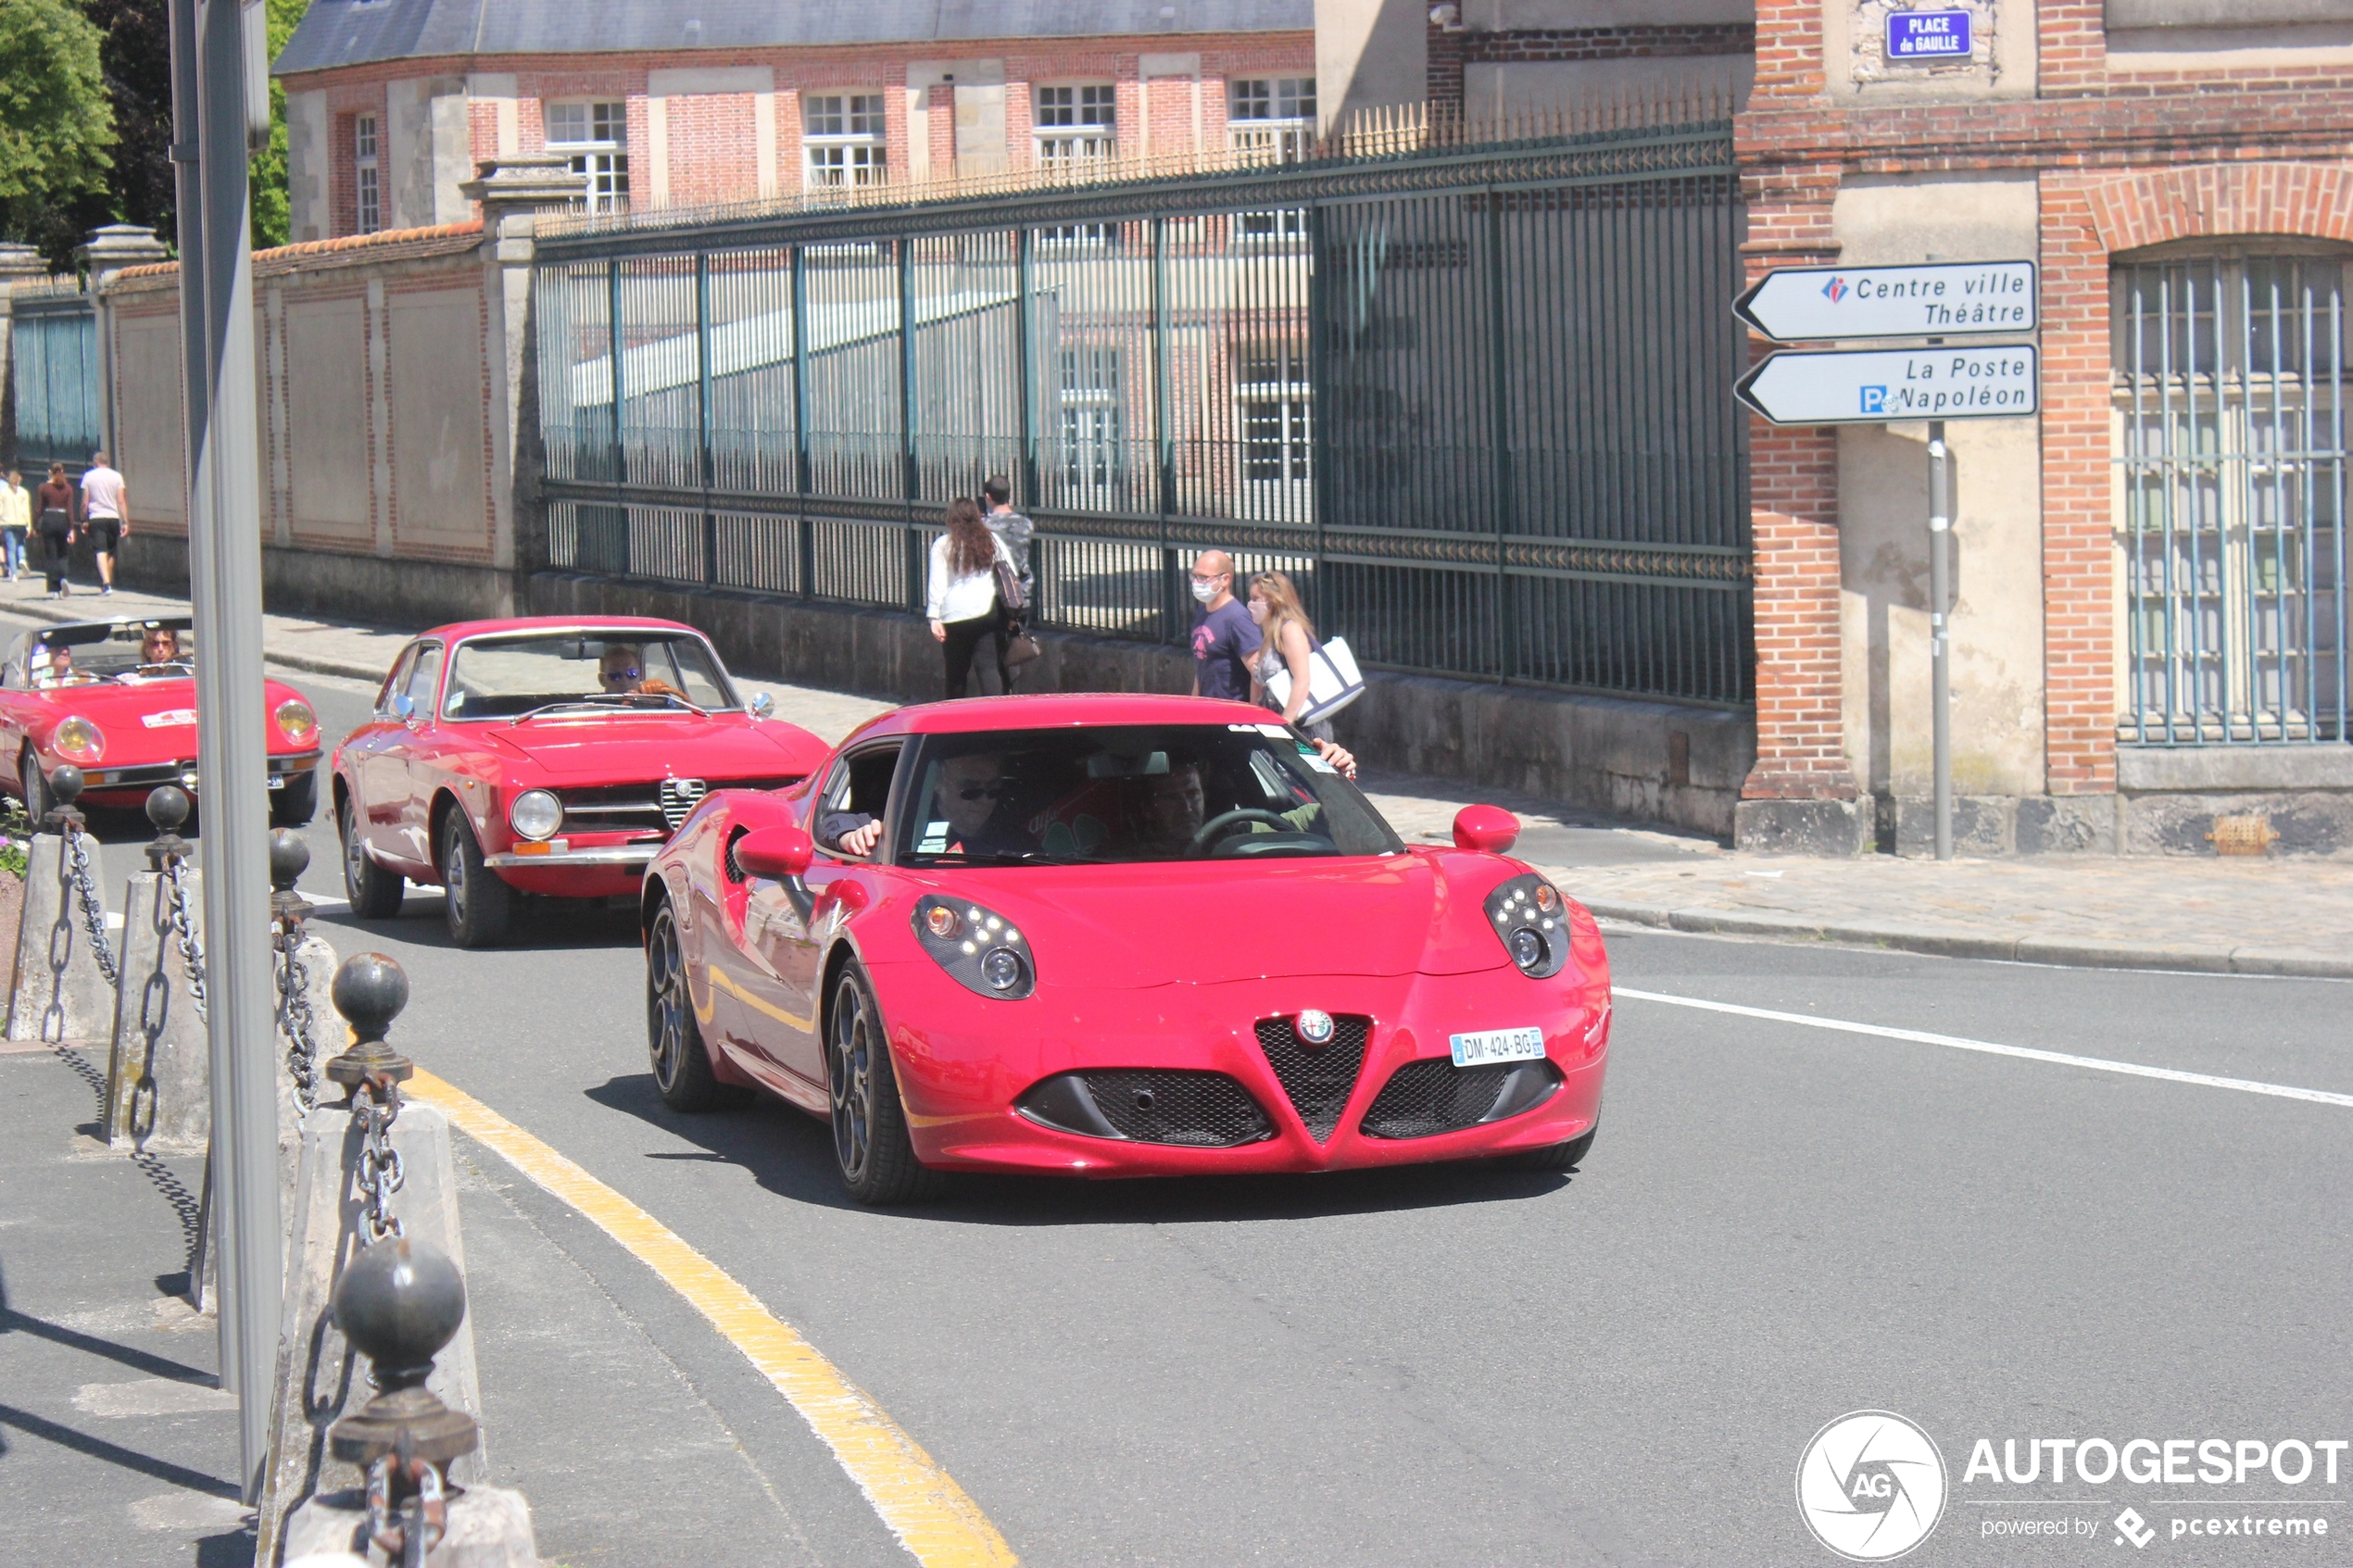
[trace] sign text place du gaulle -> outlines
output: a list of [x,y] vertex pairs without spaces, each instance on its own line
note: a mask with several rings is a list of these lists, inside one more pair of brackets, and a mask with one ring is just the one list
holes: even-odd
[[1931,60],[1969,57],[1972,53],[1971,13],[1962,9],[1892,10],[1886,17],[1886,57],[1891,61]]

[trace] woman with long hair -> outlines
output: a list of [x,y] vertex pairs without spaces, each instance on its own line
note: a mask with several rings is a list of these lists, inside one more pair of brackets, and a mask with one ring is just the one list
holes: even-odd
[[[1294,583],[1282,571],[1265,571],[1251,579],[1248,610],[1262,631],[1259,650],[1252,663],[1252,700],[1281,714],[1286,722],[1296,723],[1310,701],[1311,659],[1318,644]],[[1287,672],[1290,681],[1287,700],[1277,703],[1268,689],[1272,678]],[[1301,726],[1312,739],[1329,741],[1332,726],[1326,722]]]
[[970,497],[957,497],[947,509],[947,531],[931,546],[928,582],[928,612],[932,634],[944,646],[945,696],[950,700],[964,696],[975,653],[984,639],[995,639],[997,659],[1002,659],[1003,623],[998,597],[996,569],[999,562],[1012,563],[1003,545],[988,526],[978,504]]

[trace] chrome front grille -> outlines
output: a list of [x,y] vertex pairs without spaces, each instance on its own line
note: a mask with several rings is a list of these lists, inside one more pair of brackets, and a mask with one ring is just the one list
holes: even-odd
[[707,781],[697,778],[666,778],[661,782],[659,788],[660,809],[668,827],[674,832],[709,791]]

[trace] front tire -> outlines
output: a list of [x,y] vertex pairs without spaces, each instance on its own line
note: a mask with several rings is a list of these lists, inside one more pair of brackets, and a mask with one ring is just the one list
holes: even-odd
[[315,771],[286,777],[283,786],[271,797],[270,820],[273,827],[298,828],[310,824],[316,814],[318,796],[317,775]]
[[750,1099],[749,1090],[719,1082],[695,1015],[681,941],[673,908],[665,901],[658,910],[648,941],[648,1025],[650,1065],[661,1099],[673,1110],[697,1113],[741,1106]]
[[855,1201],[875,1206],[900,1205],[933,1198],[944,1188],[944,1177],[921,1166],[912,1148],[882,1018],[863,970],[854,960],[839,976],[826,1021],[826,1051],[831,1117],[837,1167],[845,1187]]
[[23,752],[19,761],[20,791],[27,814],[34,833],[42,830],[42,820],[52,804],[46,780],[36,753],[29,747]]
[[338,806],[337,820],[343,856],[343,868],[347,897],[354,916],[366,920],[385,920],[397,916],[405,896],[405,878],[377,864],[367,854],[357,819],[355,800],[347,797]]
[[1496,1162],[1501,1168],[1516,1171],[1554,1172],[1568,1171],[1579,1165],[1591,1149],[1598,1130],[1596,1125],[1579,1137],[1565,1142],[1501,1157]]
[[451,940],[460,947],[474,948],[503,943],[510,930],[516,895],[511,888],[487,867],[463,809],[453,807],[444,815],[440,865],[446,897],[446,915]]

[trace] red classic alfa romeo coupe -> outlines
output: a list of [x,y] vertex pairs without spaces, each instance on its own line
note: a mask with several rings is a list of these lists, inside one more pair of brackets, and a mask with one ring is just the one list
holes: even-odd
[[761,1087],[831,1123],[840,1175],[854,1198],[881,1204],[922,1198],[950,1170],[1131,1175],[1311,1171],[1494,1156],[1560,1170],[1581,1159],[1593,1136],[1606,1059],[1611,988],[1603,942],[1592,916],[1524,864],[1505,859],[1518,823],[1490,806],[1465,809],[1451,847],[1406,847],[1363,795],[1294,732],[1243,705],[1180,697],[1040,695],[906,709],[869,722],[803,784],[782,792],[712,791],[648,866],[643,890],[651,1065],[673,1108],[706,1110]]
[[451,938],[468,947],[499,942],[510,932],[520,894],[589,899],[635,893],[656,849],[711,787],[773,788],[800,779],[824,759],[828,747],[807,730],[773,719],[766,696],[743,703],[716,652],[694,628],[666,621],[625,617],[584,621],[543,618],[463,622],[424,633],[401,652],[379,692],[372,716],[335,750],[331,787],[353,913],[372,920],[397,915],[408,882],[442,885]]
[[[156,786],[171,783],[195,793],[198,732],[192,620],[185,616],[118,619],[46,626],[17,637],[0,669],[0,777],[37,822],[49,807],[47,775],[62,763],[82,770],[85,804],[133,808]],[[271,819],[278,826],[302,826],[316,814],[318,764],[322,749],[314,709],[295,688],[271,679],[265,683]]]

